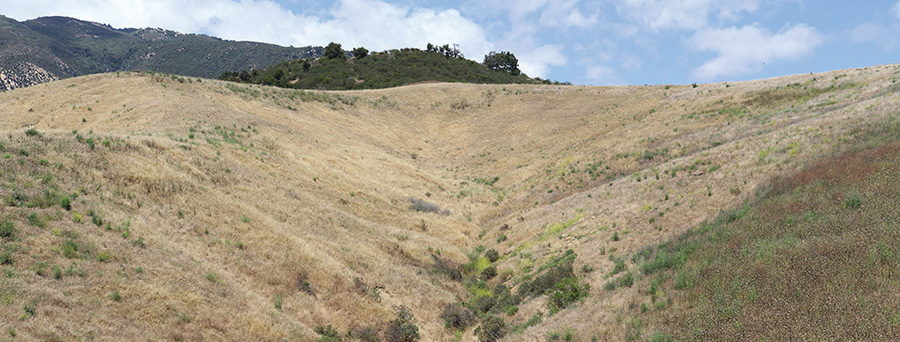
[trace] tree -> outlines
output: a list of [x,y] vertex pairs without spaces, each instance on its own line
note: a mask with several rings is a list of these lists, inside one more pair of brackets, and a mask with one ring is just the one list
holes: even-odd
[[332,42],[325,47],[325,57],[329,59],[341,59],[345,58],[344,50],[342,50],[341,44],[336,43]]
[[367,56],[369,52],[366,48],[362,47],[357,47],[352,50],[352,53],[355,58],[359,59],[363,58]]
[[487,55],[485,56],[483,64],[487,67],[493,70],[499,70],[508,72],[513,75],[516,76],[521,73],[518,67],[518,60],[512,53],[507,51],[499,52],[492,51]]

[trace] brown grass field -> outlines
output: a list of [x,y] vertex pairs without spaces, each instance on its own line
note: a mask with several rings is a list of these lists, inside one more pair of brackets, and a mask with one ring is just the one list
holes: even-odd
[[[475,325],[459,332],[446,327],[440,315],[447,304],[470,301],[503,284],[515,291],[568,249],[575,252],[574,274],[591,288],[587,297],[551,315],[547,295],[532,295],[503,317],[508,327],[521,326],[504,337],[510,341],[543,341],[561,335],[576,340],[617,340],[655,338],[651,331],[669,332],[680,339],[750,339],[800,311],[784,311],[782,320],[759,320],[753,308],[723,317],[705,312],[722,308],[690,304],[718,293],[715,286],[696,286],[677,297],[671,287],[680,269],[644,274],[635,253],[675,238],[769,191],[777,178],[803,185],[806,166],[866,143],[879,129],[896,125],[900,108],[900,64],[734,83],[614,87],[515,85],[423,84],[384,90],[341,92],[306,92],[152,74],[122,73],[86,76],[0,93],[0,223],[13,229],[0,235],[0,340],[236,340],[318,340],[314,327],[330,325],[341,334],[367,327],[383,333],[401,304],[412,313],[422,341],[476,341]],[[808,334],[810,330],[783,328],[769,338],[779,340],[862,339],[867,335]],[[865,298],[846,301],[896,303],[897,287],[883,276]],[[435,265],[438,259],[468,278],[490,265],[501,275],[480,284],[453,279]],[[619,258],[636,277],[634,286],[604,289]],[[708,263],[723,255],[705,251],[682,266],[705,280],[705,267],[738,267]],[[649,284],[657,280],[670,309],[650,303]],[[800,249],[777,265],[818,250],[839,254],[841,246]],[[439,212],[411,210],[411,197],[435,205]],[[898,336],[891,314],[877,337]],[[821,315],[869,314],[846,305]],[[854,274],[834,272],[835,286],[848,286]],[[792,298],[792,288],[779,287],[767,299]],[[870,331],[861,315],[844,329]],[[500,252],[493,264],[477,254],[484,248]],[[830,264],[806,261],[808,273]],[[542,319],[532,327],[522,325],[540,311]],[[881,174],[882,165],[852,172]],[[641,303],[651,304],[650,314],[641,317]],[[881,316],[890,305],[871,306]],[[834,197],[843,204],[849,188]],[[796,216],[806,208],[784,208]],[[743,290],[762,284],[740,283]],[[753,274],[748,264],[738,274]]]

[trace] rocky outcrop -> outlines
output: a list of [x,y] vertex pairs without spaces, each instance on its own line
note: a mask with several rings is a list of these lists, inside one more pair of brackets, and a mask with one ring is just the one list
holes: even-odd
[[5,91],[29,86],[52,81],[59,79],[56,75],[34,64],[26,62],[21,62],[9,69],[0,68],[0,91]]

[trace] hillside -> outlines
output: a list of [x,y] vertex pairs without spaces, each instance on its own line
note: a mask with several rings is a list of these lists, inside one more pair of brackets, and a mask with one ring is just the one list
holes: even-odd
[[375,52],[359,58],[314,58],[288,61],[260,70],[246,70],[223,73],[219,78],[227,81],[276,86],[285,88],[304,89],[343,90],[389,88],[424,82],[450,82],[488,84],[534,84],[540,82],[523,74],[492,70],[481,64],[464,58],[446,56],[440,53],[415,49],[402,49],[382,52]]
[[63,17],[44,17],[21,22],[0,15],[0,91],[19,88],[54,80],[83,75],[115,71],[138,70],[168,73],[198,77],[216,77],[224,71],[251,68],[263,68],[286,60],[316,56],[322,53],[322,49],[315,47],[293,48],[260,43],[227,41],[203,35],[185,34],[159,29],[115,29],[106,25]]
[[[837,168],[877,177],[824,192],[832,202],[820,204],[803,187],[814,179],[799,172],[819,159],[896,138],[900,64],[727,84],[614,87],[429,83],[390,89],[339,92],[295,90],[147,73],[112,73],[68,79],[0,94],[0,198],[0,330],[17,339],[186,340],[318,340],[326,335],[347,340],[385,340],[418,334],[421,341],[476,340],[491,333],[508,341],[560,339],[591,340],[732,338],[766,326],[775,338],[803,339],[809,331],[763,319],[775,299],[794,304],[821,303],[795,294],[817,278],[795,278],[815,272],[835,276],[827,291],[845,291],[838,310],[779,311],[780,318],[811,311],[824,318],[806,324],[815,329],[849,314],[860,317],[819,337],[896,336],[888,309],[896,298],[891,276],[896,263],[873,239],[898,244],[891,227],[897,196],[869,182],[893,180],[892,151],[847,161],[864,169]],[[861,238],[846,243],[875,253],[870,261],[886,265],[850,273],[813,257],[846,250],[818,228],[782,231],[763,229],[785,222],[798,226],[811,208],[827,229],[855,222],[871,223],[871,230],[831,229]],[[728,252],[763,251],[761,264],[735,262]],[[671,242],[687,239],[700,246],[681,256]],[[869,275],[871,280],[860,294],[849,280]],[[757,279],[775,279],[779,287],[765,293]],[[758,209],[726,214],[746,203],[763,205]],[[788,264],[806,260],[799,273],[787,274]],[[660,243],[678,258],[657,257]],[[734,293],[755,293],[764,300],[753,302]],[[733,268],[749,280],[734,284]],[[692,288],[676,285],[677,279],[692,279]],[[865,318],[877,318],[878,330],[866,325]],[[773,278],[753,278],[759,268]],[[850,307],[850,300],[865,304],[865,310]]]

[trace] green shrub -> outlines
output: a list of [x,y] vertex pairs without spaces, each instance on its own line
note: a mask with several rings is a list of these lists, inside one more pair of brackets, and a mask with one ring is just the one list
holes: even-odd
[[[46,222],[40,217],[35,213],[30,213],[27,218],[29,225],[33,226],[34,227],[42,228],[46,226]],[[0,231],[0,235],[2,235],[2,231]]]
[[0,265],[9,265],[13,264],[14,260],[14,253],[16,252],[16,248],[11,244],[5,244],[0,249]]
[[35,317],[36,313],[36,302],[34,301],[30,301],[32,302],[27,303],[23,306],[23,310],[25,314],[26,318],[31,318]]
[[72,209],[71,202],[70,198],[67,196],[62,196],[59,201],[59,205],[64,209],[68,211],[70,211]]
[[493,342],[503,338],[506,334],[506,323],[502,318],[492,315],[487,315],[482,321],[480,326],[474,332],[481,342]]
[[497,270],[495,266],[489,266],[482,271],[481,274],[482,279],[487,280],[489,280],[493,278],[497,275]]
[[110,295],[110,299],[116,302],[120,301],[122,297],[121,296],[118,290],[116,290]]
[[464,330],[475,323],[475,317],[471,311],[458,303],[452,303],[446,305],[441,315],[441,317],[444,321],[446,328]]
[[72,240],[67,240],[63,242],[61,249],[63,253],[66,258],[75,258],[79,256],[79,245]]
[[396,318],[390,322],[384,332],[384,336],[386,341],[409,342],[418,341],[419,337],[418,328],[415,324],[413,314],[404,306],[399,306],[395,308]]
[[318,326],[314,328],[314,332],[322,336],[317,340],[320,342],[339,342],[343,340],[339,333],[329,324],[328,326]]
[[109,261],[113,258],[112,254],[108,251],[102,251],[97,254],[97,260],[100,262],[105,262]]
[[542,295],[556,283],[565,278],[571,278],[575,277],[574,271],[572,265],[577,255],[571,250],[567,250],[564,255],[550,262],[542,268],[546,270],[531,281],[524,282],[519,288],[519,294],[523,297],[528,297]]
[[499,253],[494,249],[488,249],[484,254],[485,257],[492,263],[497,261],[500,257]]
[[550,297],[547,305],[551,308],[551,312],[553,312],[564,309],[570,304],[575,302],[589,295],[590,285],[586,283],[584,284],[579,284],[578,280],[574,278],[565,278],[555,284],[553,288],[549,292]]
[[7,219],[2,219],[4,220],[0,220],[0,238],[7,238],[11,239],[15,237],[16,233],[15,227],[12,221]]
[[25,134],[28,136],[31,136],[42,137],[42,133],[37,130],[36,128],[32,127],[29,128],[25,130]]
[[845,199],[844,206],[848,209],[857,209],[861,208],[862,203],[862,199],[858,193],[854,193]]

